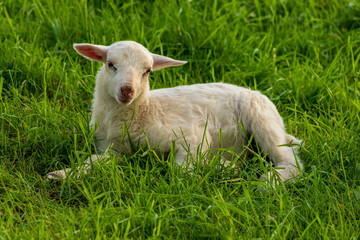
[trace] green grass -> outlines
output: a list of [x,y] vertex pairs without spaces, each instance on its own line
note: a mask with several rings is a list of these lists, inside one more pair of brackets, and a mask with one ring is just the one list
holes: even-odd
[[[353,0],[263,1],[259,0],[167,1],[131,1],[124,3],[105,1],[4,0],[0,4],[0,152],[0,239],[108,239],[119,238],[142,239],[149,238],[172,239],[246,239],[251,238],[274,239],[360,239],[360,81],[360,2]],[[305,141],[300,153],[305,165],[301,182],[276,187],[267,194],[260,194],[258,176],[265,170],[263,161],[255,156],[252,160],[241,165],[242,170],[237,175],[230,169],[215,167],[217,158],[207,165],[195,169],[200,177],[182,173],[173,167],[171,156],[169,161],[151,151],[141,150],[125,157],[121,166],[113,157],[108,165],[96,165],[89,176],[57,182],[47,182],[44,177],[47,172],[65,167],[76,167],[94,151],[94,140],[88,127],[89,115],[95,76],[100,64],[80,57],[72,48],[72,44],[87,42],[106,45],[119,40],[133,40],[145,45],[150,51],[190,62],[186,66],[154,72],[151,77],[152,89],[195,83],[226,82],[260,90],[275,103],[284,119],[289,132]],[[237,177],[239,181],[228,181]]]

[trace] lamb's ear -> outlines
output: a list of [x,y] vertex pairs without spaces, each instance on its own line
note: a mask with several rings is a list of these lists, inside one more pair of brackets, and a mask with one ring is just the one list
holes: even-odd
[[154,61],[152,68],[154,70],[156,70],[173,66],[178,66],[183,65],[187,63],[187,61],[181,61],[159,55],[155,54],[152,54],[152,57]]
[[106,46],[89,44],[85,43],[87,44],[73,44],[74,49],[81,55],[91,60],[93,60],[103,62],[105,63],[106,61],[106,57],[108,49],[108,47]]

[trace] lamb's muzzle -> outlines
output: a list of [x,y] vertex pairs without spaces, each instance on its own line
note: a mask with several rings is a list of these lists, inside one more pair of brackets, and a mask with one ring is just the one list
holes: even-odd
[[[263,152],[267,153],[276,168],[280,168],[274,176],[278,176],[282,180],[292,179],[297,176],[303,167],[294,144],[300,144],[299,140],[286,133],[283,121],[274,104],[265,96],[258,92],[232,85],[221,83],[198,84],[150,91],[149,82],[149,74],[151,69],[156,70],[169,67],[182,65],[187,62],[177,60],[151,53],[144,47],[136,42],[125,41],[106,46],[87,44],[74,44],[75,50],[84,57],[104,63],[97,75],[90,127],[97,126],[95,133],[98,150],[105,152],[111,146],[117,151],[125,153],[132,153],[129,139],[144,146],[150,145],[158,151],[170,152],[174,141],[176,145],[176,162],[180,165],[192,166],[191,160],[197,161],[209,147],[218,148],[230,148],[234,151],[240,153],[248,141],[247,134],[253,135]],[[64,178],[69,170],[63,170],[49,173],[48,178]],[[98,157],[94,155],[88,162],[97,161]],[[125,125],[127,129],[127,136],[122,136]],[[262,179],[271,179],[269,174],[265,174]],[[219,140],[220,128],[222,139]]]
[[131,101],[134,94],[134,89],[130,86],[121,86],[119,90],[120,94],[119,95],[118,100],[124,103],[129,103]]

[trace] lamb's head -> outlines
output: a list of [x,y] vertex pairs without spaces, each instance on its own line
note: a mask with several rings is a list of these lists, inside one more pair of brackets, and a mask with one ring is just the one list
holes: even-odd
[[180,61],[159,55],[150,53],[147,49],[140,44],[130,41],[120,41],[108,46],[88,44],[74,44],[75,50],[81,55],[89,59],[99,61],[103,63],[103,65],[99,73],[101,84],[105,89],[105,93],[114,98],[118,103],[127,105],[142,96],[145,96],[149,89],[149,85],[148,78],[151,71],[172,66],[176,66],[185,64],[185,61]]

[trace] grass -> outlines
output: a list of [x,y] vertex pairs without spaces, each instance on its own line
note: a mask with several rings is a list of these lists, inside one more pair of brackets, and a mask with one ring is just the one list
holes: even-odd
[[[263,1],[259,0],[165,1],[131,1],[120,3],[111,0],[103,1],[6,0],[0,3],[0,127],[0,239],[143,239],[147,238],[176,239],[360,239],[360,87],[359,83],[360,37],[360,4],[355,0]],[[207,165],[195,169],[201,178],[179,172],[172,163],[148,150],[140,150],[124,158],[124,165],[119,165],[116,159],[110,159],[110,164],[96,165],[90,175],[58,182],[47,182],[44,177],[47,172],[65,167],[77,167],[94,149],[94,141],[88,123],[95,75],[100,65],[82,58],[72,49],[72,44],[87,42],[103,45],[126,39],[137,41],[154,52],[189,62],[186,66],[156,72],[151,75],[151,85],[153,89],[194,83],[225,82],[260,90],[275,103],[284,119],[289,132],[306,141],[299,154],[306,165],[300,182],[276,187],[267,194],[262,194],[257,190],[262,184],[257,177],[265,170],[261,159],[255,157],[241,166],[242,170],[237,174],[226,168],[216,168],[216,157]]]

